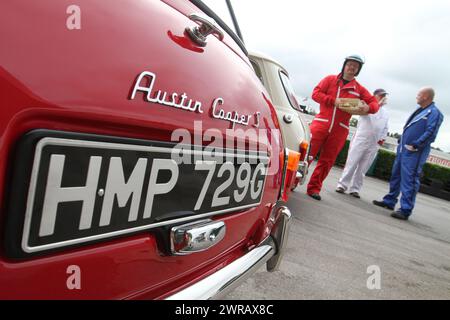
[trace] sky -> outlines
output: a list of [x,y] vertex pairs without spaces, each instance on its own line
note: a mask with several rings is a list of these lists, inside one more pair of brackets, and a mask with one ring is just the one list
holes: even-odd
[[[359,54],[365,58],[365,64],[356,80],[372,92],[378,88],[384,88],[389,94],[387,107],[390,115],[389,132],[402,132],[403,126],[411,113],[418,107],[415,98],[420,87],[431,86],[436,90],[435,103],[444,115],[444,121],[433,146],[450,153],[450,1],[446,0],[405,0],[342,0],[338,1],[326,0],[231,0],[247,49],[267,54],[282,64],[288,71],[297,96],[310,97],[313,89],[321,79],[330,74],[336,74],[340,72],[345,57],[351,54]],[[209,5],[232,27],[231,20],[224,0],[203,0]],[[318,110],[318,105],[310,99],[312,108]]]

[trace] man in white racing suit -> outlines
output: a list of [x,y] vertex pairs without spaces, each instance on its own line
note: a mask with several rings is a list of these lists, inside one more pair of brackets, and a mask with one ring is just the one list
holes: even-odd
[[387,93],[384,89],[376,89],[373,94],[378,101],[380,108],[378,113],[360,116],[356,132],[350,144],[348,155],[345,167],[337,186],[336,192],[341,193],[349,192],[349,194],[357,198],[360,198],[359,192],[363,184],[363,179],[365,174],[376,157],[379,147],[383,144],[388,131],[388,114],[386,108],[382,106],[386,105]]

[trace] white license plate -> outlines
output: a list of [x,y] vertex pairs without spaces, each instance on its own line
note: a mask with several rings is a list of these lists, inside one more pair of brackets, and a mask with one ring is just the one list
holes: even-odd
[[27,200],[21,246],[23,251],[27,253],[39,252],[128,234],[166,225],[209,216],[244,210],[256,206],[261,202],[267,171],[268,157],[255,154],[238,153],[226,151],[215,152],[215,158],[207,157],[203,150],[183,149],[191,160],[184,163],[175,160],[172,155],[173,148],[151,145],[140,145],[71,139],[54,137],[44,137],[38,141],[35,151]]

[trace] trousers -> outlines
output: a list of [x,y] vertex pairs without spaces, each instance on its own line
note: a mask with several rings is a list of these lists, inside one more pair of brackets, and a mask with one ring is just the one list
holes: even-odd
[[323,182],[329,173],[338,155],[345,143],[348,133],[348,127],[340,123],[336,124],[332,130],[329,130],[327,123],[317,121],[313,121],[310,128],[312,137],[311,138],[310,156],[314,159],[320,150],[318,162],[307,186],[307,193],[309,194],[320,193]]
[[337,185],[339,187],[349,191],[350,193],[355,192],[359,192],[362,187],[365,173],[368,171],[377,154],[379,147],[378,143],[369,139],[361,138],[356,135],[350,144],[347,160],[341,177]]
[[429,149],[414,152],[407,150],[403,147],[399,145],[392,170],[389,193],[383,197],[383,202],[392,207],[393,207],[397,204],[398,198],[401,192],[400,206],[400,210],[404,215],[408,216],[411,214],[414,207],[417,193],[420,187],[420,176],[424,163],[425,163],[430,151]]

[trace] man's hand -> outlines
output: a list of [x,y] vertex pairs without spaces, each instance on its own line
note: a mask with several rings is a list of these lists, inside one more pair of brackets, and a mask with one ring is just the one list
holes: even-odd
[[414,152],[418,151],[418,149],[411,145],[406,145],[405,143],[405,148],[409,151]]
[[343,111],[344,111],[353,115],[367,115],[369,112],[369,106],[363,101],[359,101],[359,103],[357,107],[355,108],[351,108],[343,107],[342,105],[338,105],[338,108]]
[[365,101],[361,100],[359,106],[358,104],[358,109],[359,115],[367,115],[369,112],[370,108]]

